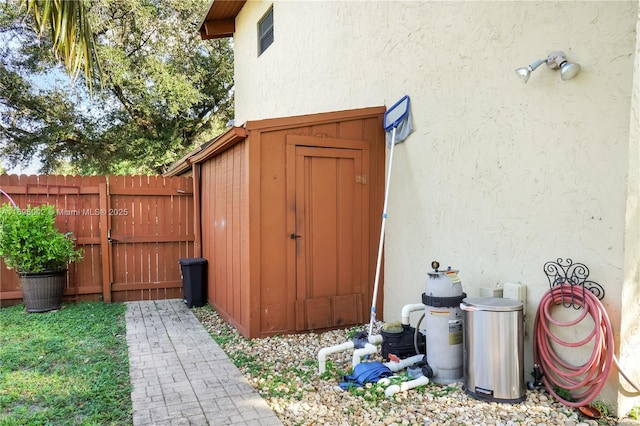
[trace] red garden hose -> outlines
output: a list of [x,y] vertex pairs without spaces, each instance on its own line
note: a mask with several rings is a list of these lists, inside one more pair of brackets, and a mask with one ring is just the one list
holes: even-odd
[[[539,304],[535,319],[533,344],[534,362],[542,367],[543,374],[542,381],[549,392],[559,401],[567,406],[576,407],[584,406],[593,401],[603,388],[612,366],[614,355],[614,345],[612,327],[606,311],[595,295],[581,286],[563,284],[554,287],[545,293]],[[581,322],[589,314],[594,321],[594,328],[583,340],[576,342],[563,341],[552,333],[549,328],[551,323],[559,327],[571,327]],[[571,365],[560,358],[552,346],[554,342],[565,347],[580,347],[593,341],[593,351],[588,361],[578,366]],[[578,318],[565,322],[555,320],[551,315],[551,308],[567,300],[580,307],[582,311]],[[571,393],[570,401],[558,395],[558,389],[565,389]]]

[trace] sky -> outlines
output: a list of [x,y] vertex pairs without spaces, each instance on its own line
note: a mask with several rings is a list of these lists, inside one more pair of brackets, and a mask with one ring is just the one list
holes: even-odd
[[16,167],[12,168],[8,168],[8,165],[3,163],[3,165],[6,169],[8,174],[22,174],[33,175],[38,174],[38,171],[41,166],[41,162],[37,159],[33,159],[33,160],[30,164],[20,165]]

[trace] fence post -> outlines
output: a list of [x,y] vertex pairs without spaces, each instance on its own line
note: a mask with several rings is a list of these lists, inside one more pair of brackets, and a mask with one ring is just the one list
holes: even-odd
[[202,257],[201,234],[201,207],[200,200],[201,202],[200,185],[200,164],[195,162],[192,166],[193,199],[194,213],[193,229],[194,231],[194,257]]
[[107,191],[107,184],[106,183],[99,183],[100,229],[100,237],[101,257],[102,267],[103,301],[106,303],[111,303],[111,246],[109,240],[109,229],[110,225],[109,216],[109,197]]

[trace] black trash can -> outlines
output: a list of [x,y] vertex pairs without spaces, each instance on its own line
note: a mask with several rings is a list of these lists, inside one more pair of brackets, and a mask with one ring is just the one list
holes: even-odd
[[206,270],[207,260],[202,258],[184,258],[179,260],[179,264],[181,265],[181,271],[183,286],[184,303],[190,308],[195,307],[200,307],[204,305],[206,300],[205,294],[206,284]]

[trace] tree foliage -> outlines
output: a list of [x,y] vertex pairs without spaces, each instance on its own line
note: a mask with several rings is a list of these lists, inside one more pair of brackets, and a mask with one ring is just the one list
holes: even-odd
[[[86,85],[72,85],[52,52],[51,37],[45,32],[38,38],[28,17],[5,2],[0,13],[0,44],[3,56],[0,65],[0,154],[13,165],[29,161],[39,155],[43,172],[71,172],[85,174],[118,173],[156,173],[190,149],[218,134],[232,117],[233,77],[233,53],[229,39],[203,41],[199,39],[198,27],[209,0],[92,0],[85,9],[93,31],[97,56],[102,68],[102,89],[89,98]],[[88,78],[81,72],[80,81]]]

